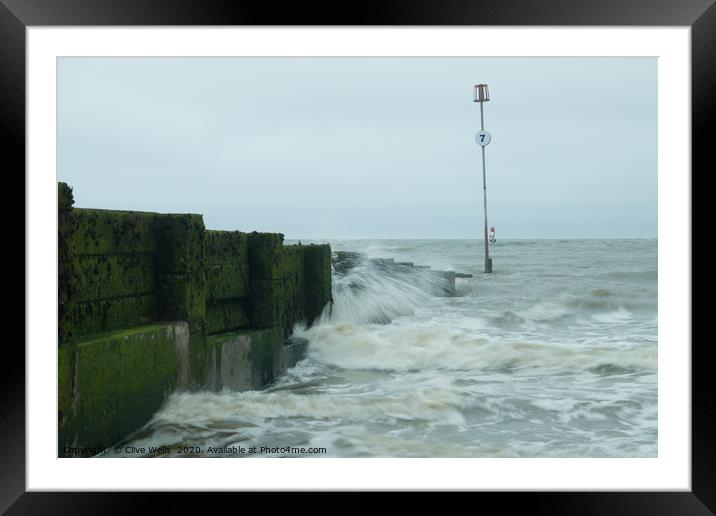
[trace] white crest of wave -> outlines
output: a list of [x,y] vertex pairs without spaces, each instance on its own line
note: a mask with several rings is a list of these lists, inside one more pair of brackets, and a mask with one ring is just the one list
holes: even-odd
[[464,425],[458,394],[452,390],[433,385],[417,389],[407,389],[397,392],[386,393],[334,394],[327,393],[309,394],[297,394],[285,391],[272,392],[258,391],[234,392],[226,390],[220,393],[203,392],[195,393],[176,393],[170,396],[162,410],[155,414],[151,424],[178,424],[205,427],[215,427],[231,420],[260,425],[267,420],[278,418],[301,418],[317,420],[394,423],[399,420],[422,420],[435,424]]
[[543,299],[526,309],[515,312],[518,316],[526,320],[541,321],[548,321],[568,316],[579,315],[585,316],[601,322],[615,322],[624,321],[632,318],[633,314],[623,305],[620,297],[617,293],[607,289],[597,289],[581,295],[565,292],[561,292],[551,297]]
[[435,324],[403,324],[395,323],[387,325],[324,324],[299,332],[310,341],[311,356],[318,361],[346,369],[421,370],[505,370],[511,372],[533,372],[537,369],[547,372],[565,372],[614,367],[624,370],[647,372],[656,370],[657,350],[653,344],[637,344],[615,343],[611,345],[587,347],[564,344],[529,343],[504,337],[484,337],[471,330],[447,327]]

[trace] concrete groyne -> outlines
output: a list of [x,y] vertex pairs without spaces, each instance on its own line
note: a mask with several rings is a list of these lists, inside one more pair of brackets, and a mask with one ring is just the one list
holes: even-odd
[[144,425],[170,393],[177,389],[259,389],[304,357],[307,343],[290,335],[295,323],[311,324],[331,302],[331,251],[328,245],[283,245],[283,234],[206,230],[201,215],[74,208],[72,189],[62,182],[58,186],[58,456],[89,456],[116,443]]

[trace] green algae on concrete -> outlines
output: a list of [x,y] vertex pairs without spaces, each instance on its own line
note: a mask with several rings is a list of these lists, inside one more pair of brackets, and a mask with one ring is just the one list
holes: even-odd
[[[60,456],[85,456],[89,454],[66,448],[104,448],[118,442],[145,423],[177,385],[180,368],[181,348],[187,346],[189,335],[186,323],[174,323],[149,325],[116,332],[90,336],[77,342],[73,351],[74,359],[68,359],[67,355],[60,355],[61,380],[59,397],[60,411],[64,408],[66,415],[60,422]],[[67,380],[67,368],[72,368],[72,381]]]
[[250,313],[249,298],[250,292],[249,279],[248,234],[237,231],[221,231],[207,230],[205,239],[206,255],[205,275],[206,279],[206,315],[207,333],[212,334],[229,331],[250,325]]
[[196,214],[162,214],[157,218],[156,233],[158,247],[157,251],[158,269],[164,274],[190,274],[203,269],[205,261],[205,229],[202,215]]
[[248,248],[249,268],[251,277],[262,280],[275,279],[279,279],[281,276],[283,234],[277,233],[261,233],[253,232],[248,235]]
[[246,264],[206,264],[206,291],[208,300],[221,300],[247,296],[249,293],[248,268]]
[[81,255],[73,257],[75,270],[77,271],[75,302],[85,302],[89,301],[154,293],[156,280],[155,273],[154,255],[150,253],[128,253],[111,255]]
[[61,182],[58,186],[58,292],[59,342],[61,346],[84,334],[100,331],[108,331],[149,322],[156,319],[155,301],[152,294],[155,288],[153,254],[156,249],[154,224],[158,213],[72,208],[72,189]]
[[248,234],[237,231],[228,231],[206,230],[206,257],[207,263],[214,264],[234,264],[239,263],[248,264]]
[[207,302],[206,309],[207,334],[212,334],[230,331],[239,328],[248,326],[250,323],[247,307],[249,299],[237,299],[225,300],[214,302]]
[[73,303],[70,308],[68,318],[77,338],[87,334],[117,330],[129,327],[146,324],[156,319],[156,299],[154,294],[149,294],[94,301]]
[[283,346],[283,333],[281,328],[275,328],[271,330],[262,332],[254,332],[252,336],[251,359],[252,373],[255,383],[259,388],[268,384],[278,377],[283,371],[279,371],[279,358],[281,350]]
[[304,267],[304,251],[305,247],[301,245],[284,245],[281,250],[281,260],[282,258],[281,268],[282,272],[292,272],[303,271]]
[[67,429],[76,427],[76,416],[72,409],[72,403],[74,383],[74,375],[73,377],[75,350],[74,346],[65,346],[58,349],[58,421],[59,429],[58,442],[60,446],[67,441]]
[[160,320],[181,320],[189,322],[191,333],[201,333],[205,331],[206,323],[205,283],[203,274],[161,274],[159,278],[157,293],[158,299],[158,316]]
[[252,278],[251,285],[251,313],[251,325],[256,328],[262,328],[283,327],[283,322],[282,317],[284,292],[281,279],[273,280],[256,279]]
[[70,242],[70,249],[73,254],[109,254],[141,252],[155,252],[157,248],[155,232],[155,224],[160,214],[149,212],[74,208],[71,214],[76,229]]
[[71,213],[74,201],[71,187],[64,183],[58,183],[58,346],[64,346],[73,340],[75,332],[70,315],[71,308],[79,293],[77,289],[78,283],[77,276],[72,257],[70,246],[75,230],[75,225]]
[[252,314],[251,325],[258,328],[283,327],[285,337],[290,334],[295,324],[303,322],[312,323],[322,312],[324,307],[332,301],[331,286],[331,253],[329,245],[288,246],[276,247],[279,240],[270,234],[265,239],[263,234],[251,234],[249,238],[249,254],[251,260],[266,260],[276,265],[256,273],[254,261],[250,261],[250,278],[252,305]]
[[65,212],[70,211],[74,204],[73,190],[70,186],[63,182],[58,182],[58,211]]
[[158,316],[159,320],[181,320],[188,321],[191,334],[204,333],[206,328],[205,306],[206,294],[205,253],[205,230],[202,216],[194,214],[166,214],[159,217],[157,225],[157,235],[158,249],[156,257],[157,278]]
[[331,258],[331,250],[329,245],[312,245],[304,246],[304,279],[306,287],[305,292],[305,315],[309,325],[313,323],[317,317],[321,315],[325,306],[333,302],[332,293]]
[[281,304],[281,318],[285,336],[290,335],[296,323],[304,323],[306,319],[305,306],[305,292],[304,255],[305,246],[284,246],[282,250],[282,271],[281,286],[283,293]]

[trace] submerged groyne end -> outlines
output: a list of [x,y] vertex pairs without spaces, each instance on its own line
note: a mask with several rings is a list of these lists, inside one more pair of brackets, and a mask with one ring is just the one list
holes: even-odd
[[418,265],[411,262],[398,262],[391,258],[370,258],[364,253],[348,251],[335,251],[332,256],[332,266],[337,275],[344,275],[356,267],[367,265],[382,271],[388,275],[399,275],[405,278],[416,278],[415,285],[423,288],[433,295],[451,297],[456,295],[455,278],[473,278],[472,274],[458,273],[453,271],[433,270],[430,266]]

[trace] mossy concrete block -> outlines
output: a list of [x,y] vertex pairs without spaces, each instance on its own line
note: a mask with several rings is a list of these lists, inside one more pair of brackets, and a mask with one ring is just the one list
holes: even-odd
[[110,254],[140,252],[155,252],[157,248],[155,232],[155,224],[159,215],[156,213],[146,212],[126,211],[74,208],[70,215],[73,219],[74,230],[70,244],[70,251],[74,254]]
[[[250,274],[252,305],[252,326],[259,328],[282,327],[285,335],[289,335],[296,323],[311,322],[320,315],[325,305],[332,301],[331,290],[331,257],[330,246],[325,245],[293,246],[278,247],[279,239],[269,237],[264,234],[252,234],[249,238]],[[270,264],[262,268],[259,257]],[[275,255],[279,254],[279,260],[274,263]]]
[[71,318],[72,306],[77,296],[78,277],[71,249],[71,242],[76,229],[76,221],[71,215],[73,202],[72,189],[64,183],[58,183],[58,190],[58,328],[58,345],[62,347],[70,343],[74,337],[74,329]]
[[281,318],[283,325],[285,335],[288,336],[296,323],[302,323],[306,321],[305,308],[305,289],[304,272],[302,267],[303,261],[301,259],[301,269],[290,271],[286,271],[281,279],[282,293],[282,302]]
[[283,273],[303,271],[304,267],[304,246],[297,245],[282,246],[282,263],[281,267]]
[[189,334],[185,323],[172,323],[147,326],[106,334],[82,341],[77,342],[74,376],[75,385],[70,398],[71,426],[61,424],[60,433],[63,439],[59,447],[59,456],[85,456],[93,454],[81,451],[66,450],[66,446],[99,449],[112,446],[146,423],[176,386],[180,367],[180,348],[185,347]]
[[199,334],[205,332],[206,323],[205,316],[206,285],[205,266],[205,230],[202,216],[193,214],[164,214],[159,217],[157,225],[157,234],[158,250],[156,255],[158,315],[161,320],[188,320],[191,334]]
[[237,231],[226,231],[206,230],[206,262],[213,265],[224,264],[243,264],[248,265],[248,234]]
[[238,391],[251,390],[256,390],[264,387],[286,370],[282,366],[286,363],[282,361],[283,335],[280,328],[261,330],[250,329],[213,336],[208,338],[207,367],[208,387],[218,390],[225,388]]
[[251,288],[251,323],[253,327],[262,328],[283,327],[282,313],[283,314],[284,293],[282,281],[280,279],[274,280],[252,279]]
[[[77,418],[76,403],[72,403],[76,398],[74,368],[76,357],[75,347],[72,344],[58,349],[58,450],[62,449],[67,443],[71,443],[76,432],[77,424]],[[62,456],[61,450],[58,455]]]
[[266,386],[280,375],[283,371],[280,370],[280,354],[283,346],[284,338],[281,328],[275,328],[267,331],[255,331],[250,333],[252,341],[251,354],[252,373],[255,383],[261,387]]
[[248,326],[250,322],[247,309],[248,299],[233,299],[207,303],[206,308],[207,334],[220,333]]
[[312,245],[304,246],[304,271],[305,293],[305,314],[309,325],[320,315],[326,305],[333,302],[332,293],[331,258],[331,251],[330,246],[326,244],[320,245]]
[[133,326],[143,325],[156,319],[156,299],[154,294],[151,294],[71,304],[68,320],[75,336],[111,331]]
[[163,320],[177,320],[188,321],[192,334],[204,332],[206,327],[206,289],[203,269],[200,273],[186,274],[159,274],[158,279],[157,293],[158,319]]
[[275,279],[279,279],[282,274],[283,254],[282,250],[283,238],[283,234],[277,233],[260,233],[254,232],[248,235],[249,276],[253,279],[259,279],[264,280]]
[[[66,430],[74,427],[76,423],[75,416],[72,405],[74,381],[74,370],[75,350],[74,346],[65,346],[58,349],[58,423],[60,429]],[[59,435],[59,443],[64,442],[65,435]]]
[[58,182],[58,211],[62,212],[62,211],[66,212],[71,210],[74,204],[73,192],[72,188],[63,182]]
[[157,267],[160,272],[166,274],[184,274],[203,271],[205,263],[205,229],[202,216],[197,214],[163,214],[158,217],[156,231],[158,248],[157,257]]
[[80,255],[73,258],[75,268],[77,272],[76,279],[77,280],[75,302],[82,302],[153,293],[155,289],[155,272],[154,255],[147,253],[130,253],[111,255]]
[[207,299],[212,300],[217,300],[228,299],[247,296],[249,294],[248,267],[244,264],[225,264],[215,265],[207,264],[206,269],[206,287]]

